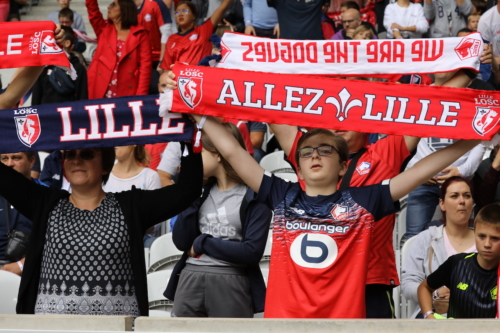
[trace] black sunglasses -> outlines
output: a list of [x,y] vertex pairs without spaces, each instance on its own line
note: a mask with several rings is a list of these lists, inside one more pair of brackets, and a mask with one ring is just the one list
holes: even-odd
[[96,157],[97,153],[95,150],[89,149],[84,149],[77,153],[77,150],[68,150],[64,152],[64,159],[69,160],[73,160],[77,158],[78,157],[83,160],[89,161],[92,160]]

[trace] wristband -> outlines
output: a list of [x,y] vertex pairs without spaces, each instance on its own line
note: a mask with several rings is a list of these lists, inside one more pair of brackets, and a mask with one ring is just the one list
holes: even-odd
[[17,261],[17,265],[18,265],[22,273],[23,269],[23,263],[22,265],[21,261]]
[[424,320],[425,319],[430,315],[435,313],[431,310],[427,312],[423,315]]
[[201,120],[199,124],[197,124],[197,127],[198,131],[196,135],[196,139],[195,142],[194,147],[199,147],[200,145],[201,135],[201,131],[208,116],[204,115]]

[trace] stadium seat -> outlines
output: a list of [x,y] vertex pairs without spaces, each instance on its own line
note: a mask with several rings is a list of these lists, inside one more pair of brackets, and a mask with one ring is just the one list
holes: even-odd
[[266,171],[273,173],[295,173],[292,167],[288,162],[284,160],[284,151],[278,151],[269,154],[265,156],[261,159],[260,164]]
[[161,270],[147,275],[148,293],[149,305],[149,309],[153,310],[168,311],[172,310],[173,302],[167,299],[162,295],[165,290],[172,272],[171,270]]
[[150,249],[149,256],[149,266],[148,273],[151,273],[160,270],[172,269],[176,263],[181,257],[183,253],[176,248],[173,242],[172,237],[172,233],[168,233],[160,237],[154,241]]
[[[411,319],[411,317],[413,313],[418,305],[418,303],[410,299],[408,301],[402,294],[401,297],[401,303],[403,304],[404,301],[404,308],[402,305],[401,318],[404,319]],[[411,245],[415,240],[415,237],[412,237],[405,242],[401,251],[401,260],[400,267],[402,267],[402,265],[406,257],[408,256]]]
[[13,273],[6,271],[0,271],[0,293],[2,301],[0,303],[0,314],[16,314],[16,307],[18,294],[20,283],[21,277]]
[[145,263],[146,271],[148,271],[149,267],[149,255],[150,249],[148,248],[144,248],[145,259]]
[[294,183],[298,181],[298,177],[297,177],[296,173],[286,172],[280,172],[278,173],[274,173],[275,175],[276,176],[283,179]]

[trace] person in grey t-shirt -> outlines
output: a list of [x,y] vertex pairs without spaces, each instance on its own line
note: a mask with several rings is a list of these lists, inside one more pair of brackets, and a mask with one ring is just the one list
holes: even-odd
[[[187,251],[189,258],[185,261],[186,265],[182,270],[175,294],[175,301],[171,316],[182,317],[219,317],[252,318],[254,313],[263,311],[265,286],[258,264],[263,254],[267,239],[272,212],[262,204],[252,200],[254,193],[245,185],[226,160],[221,156],[207,137],[202,136],[203,148],[202,153],[204,168],[204,176],[211,184],[204,187],[205,194],[187,210],[179,215],[173,231],[173,241],[180,250]],[[227,123],[223,125],[238,139],[241,146],[245,149],[245,143],[235,124]],[[181,260],[174,270],[175,272],[181,265]]]

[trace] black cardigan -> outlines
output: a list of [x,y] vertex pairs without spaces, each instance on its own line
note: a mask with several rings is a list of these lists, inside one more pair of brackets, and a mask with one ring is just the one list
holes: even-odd
[[[192,154],[182,158],[179,183],[156,190],[140,190],[133,187],[132,190],[115,194],[125,219],[129,232],[132,267],[134,274],[136,295],[141,316],[149,316],[148,297],[146,271],[144,255],[143,236],[147,229],[178,214],[190,206],[201,194],[203,174],[201,154]],[[16,310],[18,314],[34,314],[41,268],[41,263],[49,214],[61,199],[69,196],[69,192],[52,187],[47,187],[36,184],[0,162],[0,196],[4,197],[22,214],[32,221],[33,225],[20,286]]]
[[[185,251],[182,258],[175,266],[164,295],[168,299],[174,300],[178,281],[182,270],[185,266],[188,257],[186,253],[193,246],[196,253],[209,255],[215,258],[233,263],[246,265],[246,269],[251,291],[254,311],[256,313],[264,311],[265,294],[266,288],[259,264],[264,252],[267,241],[271,219],[273,215],[272,211],[263,204],[256,201],[254,192],[249,188],[245,196],[248,203],[242,227],[243,238],[240,242],[224,240],[200,233],[198,213],[200,208],[207,196],[205,195],[197,200],[187,209],[180,214],[175,223],[173,233],[173,242],[179,250]],[[203,191],[207,194],[211,186],[205,186]]]

